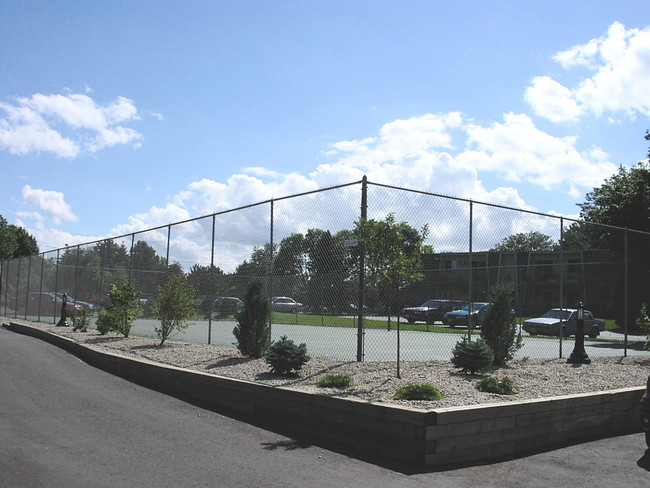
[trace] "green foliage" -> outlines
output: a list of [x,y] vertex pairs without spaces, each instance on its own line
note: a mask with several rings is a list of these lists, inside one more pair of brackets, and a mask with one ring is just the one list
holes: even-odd
[[321,388],[336,388],[343,389],[352,387],[354,384],[353,378],[347,375],[326,375],[317,381],[316,385]]
[[243,355],[255,358],[261,358],[269,348],[270,343],[269,308],[268,300],[262,292],[262,284],[257,281],[252,281],[248,286],[244,299],[244,308],[238,313],[236,317],[238,324],[232,331],[237,341],[235,344],[238,349]]
[[647,304],[644,302],[641,307],[639,317],[635,320],[636,325],[640,327],[646,334],[647,338],[644,346],[646,350],[650,350],[650,318],[648,314]]
[[160,341],[160,347],[174,333],[185,329],[189,325],[188,322],[194,314],[194,306],[193,301],[195,297],[195,290],[188,282],[185,274],[170,274],[166,282],[158,287],[158,298],[154,304],[153,311],[154,317],[160,321],[160,327],[155,327],[155,331]]
[[443,399],[445,397],[439,389],[431,385],[423,384],[408,384],[398,388],[393,396],[393,399],[400,400],[432,400],[434,401]]
[[512,311],[512,288],[510,285],[498,284],[493,288],[492,293],[491,305],[487,306],[484,310],[482,317],[481,330],[481,336],[490,347],[494,354],[493,364],[501,366],[513,357],[515,353],[522,345],[521,333],[517,333],[517,328],[514,315]]
[[519,391],[519,387],[516,382],[507,377],[500,380],[494,377],[488,377],[477,381],[476,387],[479,391],[503,395],[511,395],[515,394]]
[[19,227],[8,223],[5,218],[0,215],[0,259],[5,260],[38,253],[39,249],[35,238],[26,231],[23,227]]
[[77,310],[72,318],[73,320],[73,332],[87,332],[90,321],[90,312],[84,307],[83,309]]
[[306,344],[296,345],[293,341],[288,339],[286,336],[282,336],[279,340],[272,343],[267,352],[266,361],[271,367],[272,374],[287,375],[301,369],[303,365],[309,361]]
[[100,335],[105,335],[113,330],[113,325],[117,320],[114,313],[108,310],[99,310],[98,316],[96,322],[96,329]]
[[491,249],[491,251],[513,251],[520,252],[543,251],[553,251],[557,246],[549,236],[536,231],[530,231],[532,232],[514,234],[503,239],[498,245]]
[[454,366],[461,369],[465,373],[475,374],[488,368],[494,362],[494,354],[491,348],[483,339],[479,338],[473,341],[469,340],[467,335],[457,342],[452,352],[453,355],[451,361]]
[[112,284],[108,293],[110,303],[104,309],[99,312],[97,322],[97,330],[102,334],[112,331],[120,333],[125,337],[128,337],[133,323],[139,313],[141,306],[139,298],[141,294],[134,289],[133,285],[127,281],[118,286]]

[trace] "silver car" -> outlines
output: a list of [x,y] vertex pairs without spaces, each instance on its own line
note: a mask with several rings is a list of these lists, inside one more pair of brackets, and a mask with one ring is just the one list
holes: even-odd
[[273,297],[271,302],[272,310],[276,312],[297,313],[302,312],[303,306],[302,304],[289,297]]
[[[523,330],[533,335],[560,336],[560,330],[562,330],[562,336],[567,337],[575,334],[577,325],[577,309],[561,309],[558,308],[547,311],[545,314],[538,318],[526,320],[522,326]],[[605,321],[594,317],[590,311],[584,309],[584,333],[592,338],[597,337],[601,332],[605,330]]]

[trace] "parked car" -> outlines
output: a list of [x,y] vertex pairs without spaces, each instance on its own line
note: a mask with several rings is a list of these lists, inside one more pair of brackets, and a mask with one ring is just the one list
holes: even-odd
[[457,326],[468,326],[469,322],[469,317],[471,316],[473,326],[480,325],[481,321],[481,312],[491,303],[487,302],[474,302],[464,305],[462,308],[448,312],[446,314],[443,322],[453,328]]
[[400,312],[400,316],[405,318],[411,324],[418,322],[424,322],[428,324],[433,324],[437,321],[444,321],[445,315],[448,312],[459,309],[464,306],[467,302],[452,300],[429,299],[418,307],[411,307],[403,308]]
[[[96,307],[95,306],[94,304],[86,301],[77,300],[72,297],[68,295],[67,296],[67,301],[70,302],[77,303],[75,304],[80,305],[83,307],[88,310],[92,310]],[[58,293],[57,296],[61,298],[62,298],[62,293]]]
[[[561,309],[557,308],[547,311],[545,314],[538,318],[526,320],[522,326],[523,330],[532,335],[536,335],[559,336],[562,327],[562,335],[568,337],[576,334],[577,316],[577,309]],[[590,311],[584,309],[584,333],[592,338],[597,337],[601,332],[605,330],[605,321],[594,317]]]
[[221,316],[229,316],[235,314],[244,308],[244,303],[241,299],[234,297],[220,297],[214,300],[213,307],[213,311],[216,315]]
[[[58,296],[52,292],[33,292],[20,297],[11,299],[16,305],[17,314],[38,315],[51,315],[56,316],[60,315],[63,305],[62,295]],[[66,312],[68,316],[73,316],[75,312],[82,309],[82,305],[74,302],[69,297],[66,302]]]
[[297,313],[302,312],[303,308],[302,304],[289,297],[273,297],[271,303],[273,311],[278,312]]
[[650,448],[650,374],[647,380],[645,393],[641,399],[641,406],[640,410],[641,422],[642,427],[645,432],[645,438],[647,447]]

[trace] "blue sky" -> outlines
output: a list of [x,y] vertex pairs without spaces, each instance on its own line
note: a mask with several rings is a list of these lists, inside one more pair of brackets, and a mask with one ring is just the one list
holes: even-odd
[[632,166],[648,153],[644,133],[650,126],[650,12],[645,1],[310,1],[69,1],[4,1],[0,3],[0,215],[35,234],[42,251],[159,225],[251,203],[356,180],[365,174],[373,181],[575,217],[585,194],[613,174],[619,165]]

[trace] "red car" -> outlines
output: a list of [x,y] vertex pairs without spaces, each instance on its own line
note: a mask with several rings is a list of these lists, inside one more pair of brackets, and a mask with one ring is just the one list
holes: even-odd
[[[57,316],[61,314],[63,303],[63,299],[51,292],[32,292],[27,295],[16,298],[12,298],[9,304],[15,304],[16,310],[18,314],[35,315],[50,315]],[[73,316],[75,312],[82,309],[82,305],[76,304],[72,301],[68,300],[66,303],[66,311],[68,316]]]

